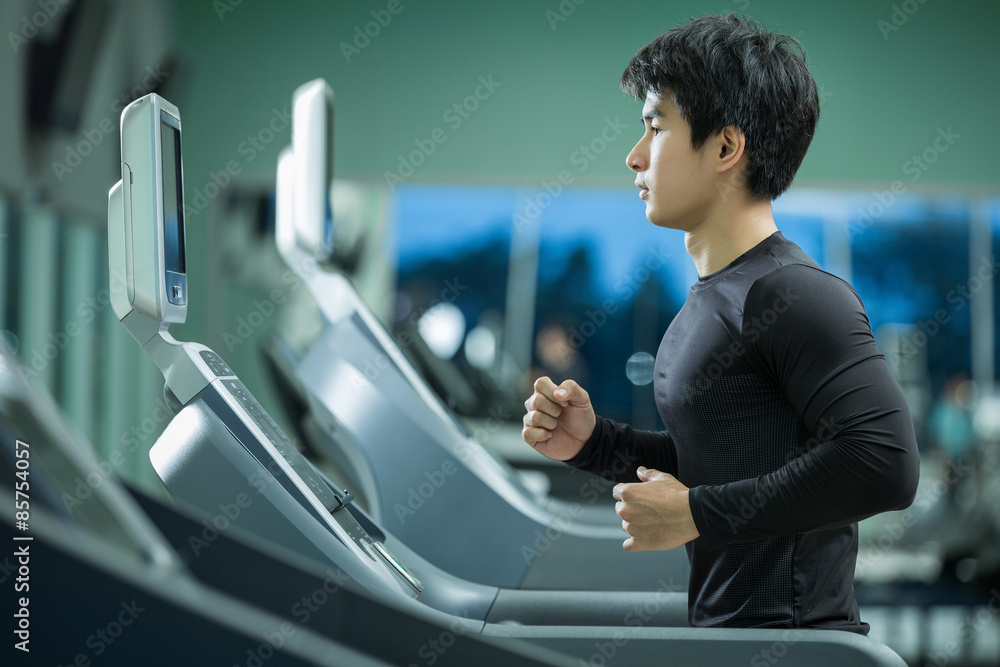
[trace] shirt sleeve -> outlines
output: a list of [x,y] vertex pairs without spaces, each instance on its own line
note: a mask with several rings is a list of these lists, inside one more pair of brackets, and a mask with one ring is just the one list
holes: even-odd
[[749,359],[762,375],[779,386],[812,436],[794,459],[772,473],[728,484],[695,487],[688,493],[693,519],[707,547],[720,547],[727,543],[821,530],[849,524],[878,513],[908,507],[915,498],[919,461],[910,413],[900,389],[876,345],[860,298],[847,283],[813,267],[789,264],[757,280],[747,295],[743,314],[742,337]]
[[577,456],[567,461],[568,465],[617,482],[639,482],[636,471],[639,466],[656,469],[677,476],[677,455],[673,440],[667,432],[637,430],[626,424],[621,424],[598,416],[594,432]]

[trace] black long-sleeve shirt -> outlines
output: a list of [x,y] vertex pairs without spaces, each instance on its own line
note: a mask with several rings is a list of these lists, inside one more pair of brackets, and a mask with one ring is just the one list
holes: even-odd
[[[860,620],[853,587],[858,543],[857,521],[873,514],[909,506],[915,494],[919,463],[910,415],[900,389],[877,348],[860,298],[848,284],[823,270],[778,231],[720,271],[699,279],[664,335],[656,358],[654,381],[655,400],[666,428],[663,432],[640,431],[599,417],[591,439],[570,465],[620,481],[638,481],[634,470],[640,465],[668,472],[690,488],[690,506],[700,537],[686,545],[691,565],[688,618],[693,626],[754,627],[823,627],[868,633],[868,625]],[[615,476],[612,470],[622,470],[621,459],[628,461],[628,472]]]

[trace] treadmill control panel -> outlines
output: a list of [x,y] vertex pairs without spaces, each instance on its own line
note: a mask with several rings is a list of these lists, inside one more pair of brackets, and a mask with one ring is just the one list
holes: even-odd
[[219,355],[209,350],[204,350],[200,352],[201,358],[209,367],[216,377],[235,377],[235,375],[222,359]]
[[[287,438],[238,378],[221,379],[222,388],[235,400],[246,415],[262,432],[281,457],[290,465],[295,473],[308,485],[349,539],[359,546],[368,557],[389,566],[391,570],[418,594],[422,591],[423,586],[381,542],[372,539],[349,511],[340,512],[354,498],[348,490],[341,492],[331,488]],[[216,358],[210,362],[203,351],[207,363],[218,365],[229,371],[219,357],[208,351],[207,353]]]
[[271,444],[320,500],[328,511],[332,513],[342,508],[354,498],[349,491],[334,492],[315,471],[312,466],[293,445],[238,378],[222,380],[221,384],[255,425],[260,429]]

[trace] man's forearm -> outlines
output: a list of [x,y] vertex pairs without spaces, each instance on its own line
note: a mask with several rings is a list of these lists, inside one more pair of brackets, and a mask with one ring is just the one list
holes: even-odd
[[577,468],[617,482],[639,482],[636,471],[639,466],[656,469],[677,476],[677,456],[673,441],[667,432],[637,430],[626,424],[620,424],[598,416],[594,432],[579,454],[565,463]]

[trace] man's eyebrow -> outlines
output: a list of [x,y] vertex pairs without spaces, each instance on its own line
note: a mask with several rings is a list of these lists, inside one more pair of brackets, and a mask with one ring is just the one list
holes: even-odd
[[665,114],[659,109],[654,107],[643,114],[641,118],[644,122],[647,120],[653,120],[659,118],[663,118]]

